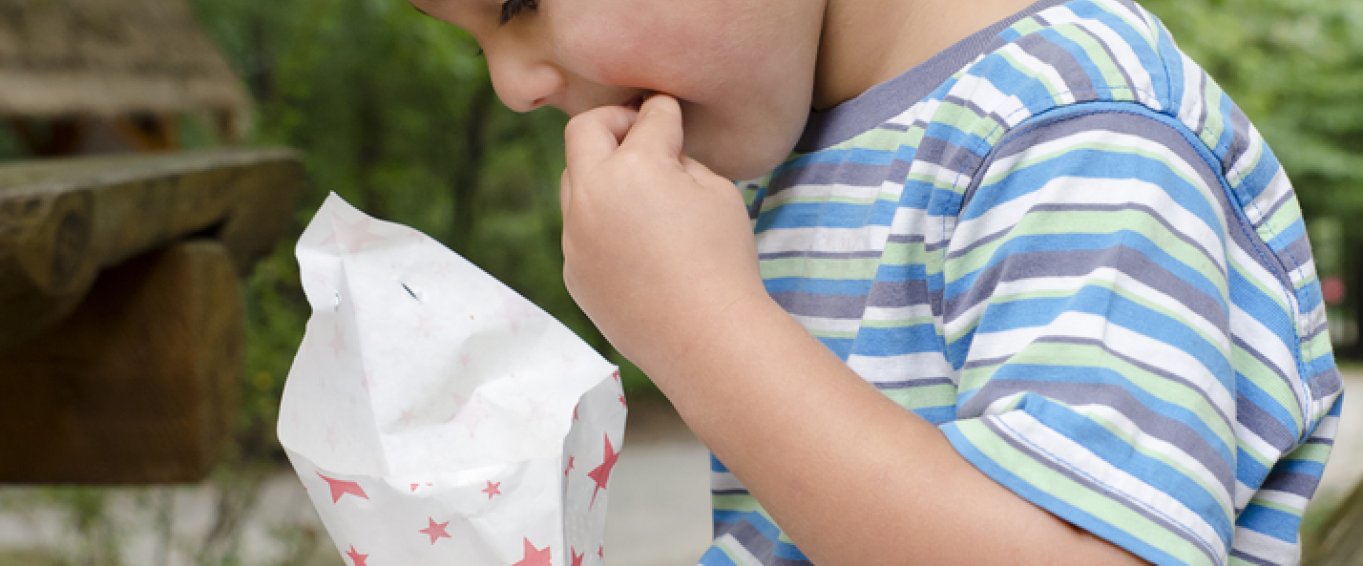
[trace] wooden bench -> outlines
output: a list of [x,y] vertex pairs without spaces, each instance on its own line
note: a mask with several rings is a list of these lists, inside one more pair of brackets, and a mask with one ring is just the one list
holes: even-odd
[[0,482],[146,483],[196,481],[207,475],[228,437],[243,369],[244,316],[241,283],[256,260],[269,252],[290,230],[298,199],[306,181],[299,157],[293,151],[236,149],[154,155],[106,156],[0,164],[0,455]]

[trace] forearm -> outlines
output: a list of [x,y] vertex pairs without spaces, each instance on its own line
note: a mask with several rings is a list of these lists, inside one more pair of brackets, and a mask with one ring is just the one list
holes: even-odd
[[1137,559],[1041,510],[991,480],[959,456],[936,427],[894,404],[857,375],[764,295],[730,305],[719,319],[682,319],[657,338],[672,338],[685,347],[663,361],[639,360],[695,432],[762,503],[802,550],[818,563],[847,564],[972,562],[1118,563]]

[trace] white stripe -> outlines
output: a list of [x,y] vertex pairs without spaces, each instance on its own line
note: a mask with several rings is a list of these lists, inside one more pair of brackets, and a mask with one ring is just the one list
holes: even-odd
[[1063,77],[1053,66],[1038,59],[1025,51],[1017,43],[1010,43],[999,50],[1000,54],[1013,61],[1019,66],[1018,71],[1024,75],[1033,76],[1049,87],[1059,106],[1073,103],[1076,99],[1068,84]]
[[853,355],[848,358],[847,365],[866,381],[870,383],[885,383],[900,382],[916,378],[936,376],[951,378],[954,382],[958,379],[955,371],[940,352],[935,351],[889,356],[873,356]]
[[740,566],[762,566],[762,563],[742,545],[742,543],[731,534],[726,533],[714,541],[714,546],[724,550],[733,561]]
[[1237,527],[1232,541],[1232,549],[1250,555],[1273,564],[1298,564],[1301,560],[1301,546],[1297,543],[1289,543],[1280,540],[1243,527]]
[[982,110],[988,113],[993,113],[1007,120],[1007,126],[1016,125],[1021,118],[1030,115],[1023,101],[1016,96],[1002,92],[989,80],[969,73],[961,75],[958,82],[951,90],[950,95],[969,101]]
[[759,253],[804,252],[810,251],[837,252],[881,251],[889,231],[888,227],[879,224],[855,228],[840,228],[819,226],[794,228],[777,228],[769,229],[757,235],[756,240]]
[[[1201,542],[1204,550],[1212,553],[1218,564],[1225,564],[1227,557],[1221,539],[1210,523],[1180,500],[1111,464],[1084,446],[1073,441],[1023,411],[1012,411],[1005,414],[992,416],[990,420],[1000,426],[1007,436],[1046,458],[1053,464],[1070,471],[1116,493],[1121,499],[1121,503],[1143,510],[1146,514],[1163,518],[1187,536]],[[1231,509],[1222,509],[1228,517]],[[1046,486],[1035,486],[1044,490]]]
[[1205,109],[1205,101],[1202,86],[1207,78],[1204,71],[1189,57],[1185,54],[1180,53],[1184,86],[1178,116],[1185,126],[1195,133],[1200,134],[1199,122]]
[[1262,501],[1293,510],[1299,515],[1303,513],[1309,503],[1310,500],[1297,494],[1285,491],[1266,489],[1261,489],[1253,498],[1254,501]]
[[[1145,433],[1139,424],[1130,419],[1129,416],[1110,406],[1098,404],[1070,406],[1077,412],[1116,427],[1123,437],[1131,439],[1131,446],[1141,448],[1142,452],[1155,458],[1175,464],[1195,476],[1209,491],[1224,510],[1233,510],[1232,494],[1223,487],[1224,483],[1234,483],[1233,470],[1229,471],[1233,477],[1219,478],[1201,461],[1171,443]],[[1227,447],[1234,458],[1234,439],[1230,438],[1232,445]],[[1233,461],[1225,464],[1233,467]]]
[[1096,36],[1097,40],[1106,47],[1114,59],[1114,63],[1123,69],[1134,84],[1130,85],[1135,91],[1138,100],[1155,110],[1162,110],[1162,106],[1153,91],[1153,81],[1137,56],[1124,39],[1099,20],[1082,18],[1063,5],[1046,11],[1048,21],[1055,25],[1069,24],[1085,30]]
[[1153,364],[1165,371],[1181,377],[1189,382],[1193,388],[1206,392],[1210,400],[1224,414],[1235,415],[1233,396],[1201,360],[1172,345],[1116,325],[1101,315],[1071,311],[1062,314],[1049,325],[986,333],[977,333],[973,339],[969,356],[969,360],[985,360],[1011,357],[1042,337],[1101,339],[1104,345],[1123,356]]
[[710,476],[710,486],[713,491],[725,491],[742,490],[746,491],[746,488],[732,473],[711,471]]

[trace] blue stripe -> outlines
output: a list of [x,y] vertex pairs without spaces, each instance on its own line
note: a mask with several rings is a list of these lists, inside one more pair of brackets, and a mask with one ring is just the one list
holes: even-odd
[[[992,185],[981,185],[966,210],[961,211],[961,220],[977,218],[1014,199],[1035,192],[1058,178],[1077,176],[1090,179],[1137,180],[1145,182],[1164,191],[1175,202],[1214,230],[1224,231],[1225,227],[1212,196],[1198,186],[1191,184],[1173,171],[1163,160],[1138,154],[1109,151],[1080,147],[1074,147],[1055,157],[1009,172],[1005,178]],[[1015,132],[1009,136],[1025,135],[1025,132]],[[988,197],[985,201],[979,200],[987,191]]]
[[[1273,397],[1262,389],[1259,384],[1251,380],[1241,373],[1237,371],[1235,375],[1236,379],[1236,390],[1237,397],[1247,400],[1270,416],[1286,431],[1290,432],[1294,438],[1300,436],[1300,429],[1288,408],[1283,406]],[[1276,375],[1273,379],[1277,381]]]
[[1289,247],[1289,245],[1306,236],[1305,223],[1299,218],[1291,223],[1267,242],[1270,248],[1276,252],[1280,253]]
[[1279,462],[1275,467],[1275,471],[1282,471],[1288,473],[1293,473],[1312,476],[1319,478],[1323,476],[1324,466],[1321,462],[1312,460],[1296,459],[1286,459]]
[[1236,192],[1246,198],[1245,204],[1257,198],[1266,189],[1281,170],[1281,166],[1276,156],[1267,145],[1261,145],[1262,152],[1253,170],[1247,173],[1235,187]]
[[939,351],[941,342],[934,323],[928,323],[908,326],[892,327],[878,327],[862,326],[859,331],[857,353],[866,356],[892,356],[902,354]]
[[1086,448],[1107,462],[1180,501],[1213,527],[1227,547],[1232,539],[1233,528],[1229,511],[1213,495],[1178,469],[1163,461],[1147,456],[1136,450],[1125,440],[1117,436],[1101,424],[1075,412],[1065,405],[1051,401],[1040,395],[1027,393],[1018,409],[1033,416],[1047,427]]
[[1237,269],[1231,268],[1229,272],[1230,278],[1230,297],[1232,303],[1272,332],[1286,349],[1293,351],[1299,350],[1295,329],[1295,323],[1290,315],[1283,310],[1273,299],[1265,295],[1256,287]]
[[[1096,20],[1118,34],[1136,55],[1141,64],[1141,68],[1147,70],[1151,77],[1152,87],[1158,97],[1168,92],[1168,83],[1160,71],[1163,67],[1163,62],[1160,57],[1152,48],[1145,30],[1133,29],[1127,20],[1099,7],[1094,2],[1072,2],[1067,5],[1076,15],[1081,17]],[[1122,8],[1113,6],[1115,10]]]
[[779,540],[781,532],[779,528],[760,513],[754,512],[715,510],[713,514],[713,520],[717,525],[743,523],[751,526],[772,543],[774,557],[786,560],[808,561],[807,557],[793,544]]
[[1236,470],[1236,479],[1248,486],[1260,486],[1269,473],[1269,469],[1259,462],[1244,449],[1237,447]]
[[1222,130],[1213,150],[1214,154],[1221,158],[1225,158],[1230,152],[1232,144],[1235,140],[1235,129],[1232,120],[1234,105],[1229,96],[1223,90],[1217,101],[1208,101],[1209,111],[1212,102],[1216,104],[1215,112],[1219,113],[1222,126]]
[[[1013,255],[1034,252],[1056,252],[1105,250],[1123,247],[1139,252],[1147,259],[1180,280],[1195,288],[1217,304],[1224,312],[1228,312],[1228,305],[1219,288],[1201,272],[1187,265],[1165,252],[1164,248],[1137,231],[1119,230],[1110,233],[1100,234],[1075,233],[1024,235],[1014,237],[998,246],[987,264],[947,284],[943,299],[950,301],[967,292],[975,290],[976,280],[996,265],[1011,261]],[[1139,278],[1139,272],[1128,271],[1123,265],[1115,265],[1117,269]],[[1020,270],[1026,273],[1034,273],[1038,276],[1045,275],[1019,265]]]
[[701,566],[737,566],[722,550],[717,547],[712,546],[702,555],[698,562]]
[[[1173,113],[1179,112],[1186,79],[1183,74],[1182,57],[1171,35],[1166,28],[1160,25],[1158,29],[1158,48],[1162,64],[1156,67],[1146,67],[1150,71],[1163,70],[1168,78],[1167,91],[1160,94],[1164,100],[1168,112]],[[1157,20],[1155,16],[1147,12],[1146,15]]]
[[984,333],[1047,325],[1064,312],[1082,312],[1105,316],[1109,324],[1127,329],[1160,341],[1185,352],[1202,363],[1210,373],[1218,377],[1227,389],[1231,389],[1230,378],[1232,371],[1227,355],[1214,344],[1178,321],[1118,295],[1103,287],[1086,286],[1071,296],[1060,298],[1038,298],[993,304],[986,310],[975,332]]
[[876,273],[876,280],[881,283],[894,282],[920,281],[927,279],[927,269],[925,264],[917,262],[902,264],[881,263]]
[[1105,92],[1114,87],[1125,88],[1127,85],[1114,85],[1108,84],[1104,76],[1082,45],[1066,37],[1051,27],[1038,32],[1038,35],[1046,39],[1052,43],[1068,52],[1084,72],[1097,92]]
[[1241,514],[1236,523],[1241,526],[1288,543],[1297,543],[1300,524],[1300,517],[1275,509],[1259,505],[1255,503],[1250,503]]
[[729,470],[727,468],[717,457],[712,454],[710,456],[710,468],[711,472],[724,473],[728,473]]
[[1315,280],[1299,289],[1295,292],[1299,305],[1300,312],[1308,313],[1319,307],[1323,301],[1323,295],[1319,283]]
[[1101,519],[1056,497],[1049,492],[1021,479],[976,448],[958,428],[972,421],[956,421],[939,427],[952,445],[965,459],[988,476],[1034,504],[1085,530],[1135,554],[1143,559],[1156,564],[1175,564],[1181,562],[1165,552],[1131,533]]
[[837,163],[852,163],[866,165],[884,166],[889,164],[894,157],[894,153],[876,149],[876,150],[860,148],[848,148],[844,149],[826,149],[819,152],[799,155],[775,168],[772,173],[772,178],[791,170],[803,168],[818,164]]
[[[1161,416],[1184,425],[1194,432],[1202,442],[1210,447],[1228,466],[1234,461],[1231,446],[1204,422],[1198,412],[1159,398],[1133,383],[1125,376],[1111,369],[1098,367],[1025,364],[1013,364],[1009,363],[999,368],[990,378],[990,382],[1025,382],[1091,384],[1116,386],[1129,394],[1144,406]],[[961,394],[958,400],[958,405],[965,405],[983,389],[975,389]],[[1113,437],[1118,442],[1125,444],[1124,440]],[[1096,403],[1102,399],[1093,399]]]
[[823,201],[825,202],[795,202],[785,203],[776,208],[765,211],[757,218],[756,231],[761,232],[776,229],[807,228],[816,227],[859,228],[869,224],[888,225],[892,219],[893,210],[888,216],[883,211],[877,215],[871,204],[854,204]]
[[940,425],[955,419],[957,414],[955,405],[945,405],[947,406],[924,407],[913,409],[911,411],[928,422],[935,425]]
[[793,277],[768,278],[764,282],[767,292],[773,295],[784,293],[800,293],[843,296],[864,296],[868,294],[874,282],[864,279],[828,279]]

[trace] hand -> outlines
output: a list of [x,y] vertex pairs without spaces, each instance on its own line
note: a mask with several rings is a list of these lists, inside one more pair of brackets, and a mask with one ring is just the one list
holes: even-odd
[[620,352],[651,375],[650,366],[674,361],[736,302],[766,297],[759,274],[751,226],[741,194],[733,183],[683,154],[682,114],[675,98],[659,94],[647,99],[638,112],[621,106],[600,107],[574,117],[564,130],[567,166],[561,184],[565,284],[575,301]]

